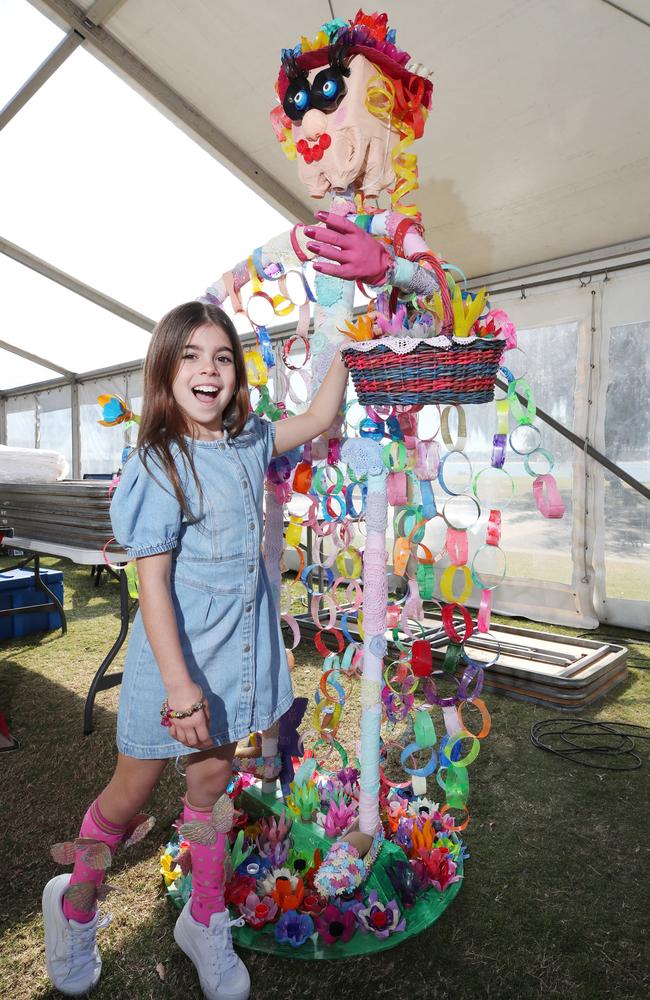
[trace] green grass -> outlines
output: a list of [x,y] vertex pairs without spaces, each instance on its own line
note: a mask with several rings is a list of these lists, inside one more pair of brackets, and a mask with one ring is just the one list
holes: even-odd
[[[461,893],[439,922],[416,939],[377,957],[315,966],[244,952],[252,979],[252,996],[261,1000],[296,998],[315,1000],[369,1000],[376,997],[453,1000],[549,998],[639,1000],[647,995],[647,843],[648,745],[641,745],[643,769],[625,774],[585,769],[537,751],[528,740],[531,723],[552,714],[549,710],[488,695],[494,726],[470,772],[472,820],[465,836],[471,853]],[[92,736],[82,736],[82,708],[89,681],[118,630],[118,589],[111,580],[94,589],[88,569],[46,560],[64,570],[69,630],[0,643],[0,704],[21,744],[21,751],[0,756],[0,796],[3,824],[3,892],[0,910],[0,996],[18,1000],[56,997],[45,975],[39,898],[44,883],[59,870],[49,856],[49,844],[75,836],[84,810],[110,777],[114,756],[114,731],[118,689],[99,693]],[[100,1000],[189,999],[201,996],[194,972],[171,938],[175,912],[163,896],[158,870],[160,852],[178,811],[183,779],[170,766],[150,805],[159,822],[150,837],[130,852],[119,852],[110,873],[112,924],[100,937],[105,970],[94,996]],[[630,643],[630,679],[584,716],[648,724],[649,650],[644,641]],[[295,681],[297,693],[312,694],[317,682],[320,659],[305,641],[297,651]],[[357,696],[352,692],[347,711],[346,744],[354,749]],[[164,965],[164,982],[155,968]]]

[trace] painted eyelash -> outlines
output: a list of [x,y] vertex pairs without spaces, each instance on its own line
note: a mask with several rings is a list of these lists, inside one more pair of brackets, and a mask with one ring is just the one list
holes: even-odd
[[289,81],[292,81],[303,75],[297,64],[295,53],[290,49],[282,49],[281,64]]
[[347,61],[353,41],[350,31],[345,28],[339,31],[330,41],[328,48],[328,59],[330,67],[346,77],[350,75],[350,70]]

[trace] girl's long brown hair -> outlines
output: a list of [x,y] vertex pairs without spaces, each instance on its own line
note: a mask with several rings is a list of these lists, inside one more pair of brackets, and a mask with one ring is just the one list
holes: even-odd
[[172,387],[182,359],[183,352],[194,331],[209,322],[226,333],[232,348],[236,375],[234,395],[223,413],[223,424],[231,437],[236,437],[244,427],[249,414],[249,395],[244,354],[238,334],[232,322],[225,312],[216,306],[196,301],[177,306],[165,315],[155,327],[144,365],[144,399],[137,444],[142,451],[144,465],[150,471],[147,460],[151,455],[171,482],[183,514],[190,520],[195,520],[198,515],[191,510],[182,486],[172,452],[174,446],[180,451],[193,475],[200,495],[201,490],[192,455],[185,436],[193,437],[193,427],[173,396]]

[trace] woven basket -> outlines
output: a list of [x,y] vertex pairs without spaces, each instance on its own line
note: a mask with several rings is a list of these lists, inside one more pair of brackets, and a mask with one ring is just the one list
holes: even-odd
[[350,370],[360,404],[372,405],[459,403],[464,404],[488,402],[493,399],[495,381],[504,345],[502,340],[475,340],[468,344],[453,343],[448,347],[435,346],[424,339],[409,353],[397,353],[389,348],[394,338],[380,338],[367,352],[344,347],[342,354],[345,365]]

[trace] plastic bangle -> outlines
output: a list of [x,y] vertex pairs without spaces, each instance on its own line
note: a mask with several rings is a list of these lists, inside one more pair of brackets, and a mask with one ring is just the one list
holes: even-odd
[[501,538],[501,512],[496,509],[491,509],[486,530],[486,544],[491,545],[498,545]]
[[[482,505],[495,509],[507,509],[515,494],[515,482],[512,476],[506,469],[490,466],[479,471],[474,477],[472,484],[472,492]],[[481,492],[487,492],[485,485],[499,480],[503,483],[503,499],[481,496]]]
[[414,728],[415,742],[419,748],[423,749],[434,746],[436,742],[436,736],[434,724],[428,711],[424,708],[418,708],[414,714]]
[[523,456],[535,451],[541,445],[541,430],[534,424],[523,423],[517,425],[510,434],[509,441],[511,448],[515,453]]
[[[432,675],[424,679],[422,692],[425,699],[429,704],[436,705],[441,708],[452,706],[458,704],[459,698],[457,693],[452,696],[442,697],[438,695],[436,683]],[[450,675],[451,680],[457,683],[456,679]]]
[[[352,546],[347,546],[342,552],[338,554],[335,560],[335,565],[341,577],[346,580],[356,580],[361,576],[362,568],[362,562],[361,555],[358,549]],[[346,558],[350,559],[352,563],[350,571],[347,571]]]
[[492,607],[492,590],[482,590],[477,617],[477,631],[481,633],[489,632]]
[[339,629],[321,629],[316,635],[314,639],[314,646],[323,657],[329,656],[332,652],[325,644],[323,636],[326,634],[331,634],[337,642],[337,648],[335,651],[339,656],[343,651],[345,644],[342,634]]
[[430,520],[436,516],[437,512],[437,505],[433,494],[431,482],[427,480],[421,480],[419,484],[422,503],[423,516],[426,520]]
[[[443,442],[449,451],[463,452],[467,442],[467,429],[465,412],[462,406],[458,404],[452,404],[445,407],[441,413],[440,424],[441,435]],[[458,417],[457,435],[455,444],[453,443],[449,428],[449,416],[452,409],[456,409]]]
[[537,476],[533,483],[533,493],[536,505],[541,514],[547,518],[561,518],[565,511],[564,500],[559,492],[555,478],[552,475],[548,474]]
[[480,518],[481,510],[478,500],[466,494],[456,494],[445,502],[441,512],[442,516],[449,528],[459,531],[466,531],[474,525]]
[[[478,755],[480,750],[480,740],[465,731],[461,731],[453,737],[449,739],[445,746],[445,753],[455,766],[460,767],[466,767],[474,761]],[[457,759],[452,758],[453,749],[462,742],[464,738],[469,738],[473,741],[471,748],[465,757]]]
[[[539,447],[524,457],[524,466],[528,474],[534,479],[551,473],[554,466],[554,459],[552,454],[544,448]],[[548,463],[548,467],[541,472],[532,469],[530,463],[537,457],[542,457]]]
[[[525,379],[520,378],[509,383],[507,397],[511,412],[518,424],[531,424],[536,415],[536,409],[533,398],[531,387]],[[526,398],[526,409],[524,410],[517,394],[520,391]]]
[[397,576],[404,576],[411,553],[411,548],[408,539],[403,537],[397,537],[395,541],[393,552],[393,573]]
[[396,507],[403,506],[407,501],[407,481],[405,473],[401,472],[390,472],[387,477],[386,487],[387,493],[387,499],[390,506]]
[[[458,604],[447,604],[443,606],[441,611],[442,621],[445,632],[451,641],[458,644],[462,644],[471,636],[474,629],[473,619],[465,607]],[[464,625],[464,631],[462,635],[458,634],[453,618],[455,612],[462,617]]]
[[383,447],[383,460],[386,467],[391,473],[401,472],[407,467],[407,450],[403,441],[392,441]]
[[509,406],[507,399],[496,400],[497,428],[497,435],[501,436],[503,435],[507,436],[509,424],[508,422]]
[[[313,475],[313,486],[314,492],[322,494],[327,494],[332,486],[334,486],[334,492],[339,494],[344,481],[344,474],[340,466],[332,465],[319,466]],[[333,470],[335,477],[334,483],[328,480],[328,474],[329,470]]]
[[[459,703],[476,698],[481,694],[484,682],[484,669],[472,660],[467,664],[460,681],[458,690],[459,698]],[[469,688],[473,681],[473,688]]]
[[484,738],[489,734],[491,727],[491,716],[485,703],[480,698],[474,697],[470,703],[478,709],[481,715],[482,727],[478,733],[473,733],[465,726],[462,713],[466,703],[459,704],[458,709],[458,713],[460,721],[463,726],[465,732],[476,739],[480,740]]
[[[463,806],[462,808],[466,818],[461,824],[455,823],[453,826],[444,828],[450,832],[459,832],[464,830],[468,825],[470,821],[470,815],[467,807]],[[450,807],[447,803],[440,810],[440,816],[445,815],[450,811]],[[457,761],[455,766],[458,766]]]
[[493,445],[490,463],[492,467],[501,469],[505,463],[507,438],[505,434],[495,434],[493,437]]
[[[482,670],[491,668],[498,661],[500,654],[500,642],[489,632],[479,632],[478,628],[473,634],[464,644],[464,652],[467,664],[472,665]],[[482,652],[490,653],[489,646],[486,650],[485,641],[486,636],[491,640],[495,651],[491,658],[487,660],[480,659],[475,660],[471,658],[471,652],[474,647]]]
[[[446,601],[451,604],[465,604],[471,595],[472,591],[472,582],[470,570],[466,565],[462,566],[457,566],[451,565],[446,568],[441,576],[439,585],[441,594]],[[457,573],[461,574],[464,580],[464,586],[460,595],[456,598],[453,593],[453,587],[454,579]]]
[[315,564],[312,564],[304,569],[301,575],[301,580],[310,596],[323,596],[325,592],[321,593],[317,592],[312,589],[309,583],[309,578],[312,572],[317,571],[325,572],[328,581],[327,583],[328,589],[331,588],[334,579],[334,575],[332,570],[328,568],[324,569]]
[[[338,611],[333,597],[331,593],[320,595],[315,595],[311,598],[310,607],[311,617],[317,629],[333,629],[335,625]],[[325,624],[321,621],[320,614],[320,609],[319,605],[322,600],[329,608],[329,621]]]
[[[310,347],[309,342],[306,336],[299,335],[295,335],[288,338],[284,343],[282,347],[283,360],[286,367],[292,370],[300,370],[305,366],[310,357]],[[290,353],[293,346],[298,340],[304,345],[305,351],[305,356],[301,364],[295,364],[289,360]]]
[[303,263],[308,262],[311,258],[305,254],[300,245],[297,238],[296,231],[299,227],[304,229],[303,224],[295,224],[290,231],[290,241],[295,254],[299,261]]
[[430,481],[437,478],[440,462],[440,451],[438,443],[434,441],[424,442],[419,440],[416,445],[416,457],[415,474],[419,480]]
[[[441,487],[448,495],[453,496],[459,495],[466,492],[472,480],[472,465],[470,459],[461,450],[454,450],[449,452],[442,458],[438,473],[438,481]],[[467,482],[459,489],[453,490],[448,487],[444,478],[444,472],[447,461],[453,456],[457,456],[463,459],[467,464]]]
[[291,647],[288,647],[292,650],[298,646],[301,638],[299,627],[293,615],[289,614],[281,614],[281,620],[283,621],[290,627],[293,637],[293,643]]
[[[506,574],[506,556],[502,549],[497,545],[491,545],[487,543],[479,547],[473,558],[471,566],[471,573],[472,579],[475,585],[484,591],[490,591],[501,585]],[[500,572],[487,573],[485,569],[480,568],[481,559],[487,556],[491,559],[497,558],[501,564],[502,567]],[[495,582],[487,582],[490,577],[494,578]],[[492,553],[499,553],[498,557],[493,556]],[[480,553],[484,553],[487,555],[482,557]]]
[[452,565],[458,567],[465,565],[468,558],[468,536],[467,531],[454,528],[448,526],[446,536],[446,549]]
[[450,641],[445,652],[442,664],[442,672],[448,674],[455,674],[463,655],[463,648],[461,643]]
[[406,765],[406,761],[409,757],[413,756],[421,749],[417,743],[411,743],[404,748],[400,756],[400,760],[403,770],[410,776],[428,777],[433,773],[437,765],[437,755],[433,747],[431,750],[431,756],[427,764],[420,768],[411,768]]
[[434,589],[434,573],[432,564],[418,563],[416,573],[417,584],[420,598],[424,601],[432,600]]

